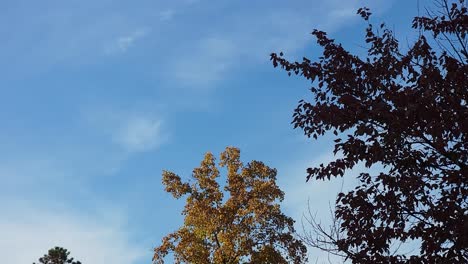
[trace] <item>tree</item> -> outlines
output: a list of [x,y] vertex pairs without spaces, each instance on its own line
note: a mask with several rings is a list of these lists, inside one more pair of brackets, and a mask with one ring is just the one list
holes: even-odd
[[217,263],[302,263],[306,261],[306,248],[301,241],[294,237],[294,221],[282,213],[278,202],[283,200],[284,194],[275,183],[277,171],[258,161],[252,161],[245,166],[240,160],[240,149],[229,147],[221,153],[219,166],[227,169],[226,183],[223,191],[219,185],[220,173],[216,165],[214,156],[210,153],[206,154],[200,166],[194,169],[192,176],[195,182],[191,184],[182,182],[181,178],[172,172],[164,171],[162,181],[165,186],[165,190],[178,199],[187,195],[185,208],[182,213],[185,217],[183,226],[176,231],[163,238],[160,246],[155,248],[153,262],[158,263],[164,263],[164,258],[172,252],[175,263],[192,263],[196,264]]
[[[281,54],[272,54],[271,59],[274,66],[304,77],[312,83],[311,92],[314,99],[310,102],[301,100],[294,112],[292,122],[295,128],[300,128],[306,136],[316,138],[331,132],[335,133],[334,154],[341,154],[332,162],[307,169],[307,179],[322,180],[343,176],[345,172],[362,162],[368,168],[381,168],[378,173],[365,172],[359,175],[359,184],[352,191],[338,193],[334,214],[338,229],[328,231],[315,229],[321,236],[315,238],[313,245],[327,249],[331,253],[345,257],[355,263],[468,263],[468,170],[468,141],[467,137],[468,123],[468,66],[467,38],[468,18],[465,0],[451,3],[444,1],[437,2],[441,11],[414,18],[412,27],[420,32],[417,41],[403,50],[392,32],[383,23],[377,30],[369,21],[371,13],[366,7],[357,11],[368,24],[365,37],[368,48],[367,56],[361,57],[352,54],[321,31],[315,29],[312,33],[323,50],[323,54],[315,63],[305,57],[301,62],[290,62]],[[394,246],[417,242],[419,250],[410,253],[394,252]]]
[[[81,264],[81,262],[79,261],[74,261],[74,258],[69,258],[70,252],[69,252],[65,249],[60,247],[56,247],[49,250],[47,255],[45,255],[39,259],[39,263],[42,264]],[[32,263],[35,264],[37,263]]]

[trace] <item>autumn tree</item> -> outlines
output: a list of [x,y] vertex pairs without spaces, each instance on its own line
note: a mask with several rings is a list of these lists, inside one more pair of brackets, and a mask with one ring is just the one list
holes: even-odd
[[[56,247],[49,250],[48,253],[39,259],[39,264],[81,264],[81,262],[79,261],[74,261],[74,258],[69,258],[70,252],[67,251],[69,250],[60,247]],[[35,264],[37,263],[32,263]]]
[[[163,238],[161,245],[155,248],[154,263],[164,263],[164,258],[171,252],[175,263],[191,263],[195,264],[220,263],[302,263],[306,261],[306,247],[294,235],[294,221],[282,213],[279,202],[283,200],[284,194],[276,184],[276,170],[269,167],[258,161],[252,161],[245,165],[240,160],[240,150],[230,146],[220,155],[219,170],[216,165],[214,156],[210,153],[206,154],[199,167],[194,169],[192,176],[194,183],[183,182],[180,177],[170,171],[164,171],[162,179],[166,191],[178,199],[186,195],[186,204],[182,213],[185,217],[183,226],[176,231]],[[227,177],[221,177],[220,168],[227,168]],[[223,189],[218,182],[225,178],[226,183]]]
[[[420,17],[415,17],[412,24],[418,37],[413,44],[400,45],[391,30],[383,24],[376,28],[369,22],[371,14],[367,8],[361,8],[358,12],[368,24],[365,35],[368,51],[366,56],[354,55],[322,31],[316,30],[312,33],[323,50],[322,56],[315,62],[305,58],[299,62],[290,62],[281,54],[271,54],[273,66],[279,66],[291,74],[299,75],[312,82],[310,99],[300,101],[294,112],[292,122],[295,128],[300,128],[306,136],[316,138],[332,132],[336,135],[334,146],[335,160],[307,170],[307,180],[327,180],[341,176],[360,163],[372,169],[358,175],[359,183],[353,190],[338,194],[334,215],[339,225],[335,231],[330,233],[314,230],[321,234],[310,244],[346,258],[354,263],[468,263],[468,170],[468,141],[467,137],[468,123],[468,66],[467,38],[468,18],[465,0],[455,2],[443,1],[436,2],[438,9]],[[417,245],[416,250],[409,252],[400,251],[409,243]]]

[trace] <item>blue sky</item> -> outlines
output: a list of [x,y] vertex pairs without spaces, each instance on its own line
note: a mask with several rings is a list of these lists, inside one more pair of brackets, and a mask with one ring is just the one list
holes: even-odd
[[[224,1],[185,0],[175,1],[130,1],[90,0],[46,1],[2,0],[0,4],[0,90],[0,199],[0,235],[0,253],[7,264],[31,263],[53,246],[63,246],[84,263],[142,264],[151,262],[152,250],[164,235],[176,229],[182,221],[180,214],[183,204],[164,192],[161,182],[161,170],[168,169],[187,179],[208,150],[218,155],[227,145],[240,147],[243,161],[260,160],[278,169],[278,182],[287,195],[283,205],[287,213],[300,221],[310,199],[312,210],[328,216],[328,202],[333,199],[342,182],[304,184],[306,166],[332,160],[330,137],[310,142],[290,125],[292,112],[299,99],[308,98],[308,83],[272,67],[268,56],[273,51],[284,51],[289,58],[318,57],[320,52],[309,33],[315,28],[327,31],[350,50],[362,53],[364,23],[355,14],[358,7],[372,7],[375,22],[387,21],[396,31],[398,37],[411,41],[410,20],[417,13],[416,2],[400,1]],[[310,260],[327,261],[323,253],[311,251]],[[352,177],[345,177],[346,184],[352,184]],[[421,1],[422,7],[430,1]]]

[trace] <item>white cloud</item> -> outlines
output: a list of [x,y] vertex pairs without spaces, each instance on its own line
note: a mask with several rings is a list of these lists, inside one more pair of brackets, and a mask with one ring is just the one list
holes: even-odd
[[112,108],[97,108],[87,109],[83,114],[84,121],[99,134],[106,137],[103,139],[119,148],[128,154],[155,150],[170,138],[165,128],[162,117],[150,110],[121,110]]
[[118,38],[112,43],[105,48],[105,53],[108,54],[122,53],[127,51],[136,41],[144,37],[149,33],[149,29],[145,28],[141,29],[139,29],[134,31],[126,36],[122,36]]
[[[219,32],[213,36],[200,38],[194,46],[192,42],[186,42],[189,46],[179,47],[190,52],[178,52],[167,59],[171,61],[167,76],[173,81],[186,86],[191,86],[200,89],[210,87],[227,76],[232,71],[245,66],[249,67],[258,65],[258,63],[268,62],[269,54],[280,49],[284,51],[295,50],[303,46],[309,36],[306,20],[291,13],[286,12],[279,14],[273,13],[261,16],[250,16],[242,15],[232,20],[220,22]],[[281,16],[285,19],[277,19]],[[214,29],[219,25],[213,25]]]
[[67,248],[76,259],[88,264],[100,264],[104,263],[123,264],[133,264],[140,260],[151,257],[151,249],[132,244],[122,224],[118,219],[122,219],[120,214],[100,209],[101,215],[91,214],[78,214],[68,211],[60,211],[23,204],[15,204],[8,206],[1,206],[2,216],[0,220],[0,232],[3,236],[0,240],[0,253],[3,263],[16,264],[32,263],[45,254],[47,250],[55,246],[61,246]]
[[356,18],[354,5],[349,4],[345,5],[336,3],[329,4],[317,3],[317,10],[324,10],[311,16],[310,9],[306,8],[299,10],[289,7],[266,10],[260,15],[256,12],[243,12],[236,15],[226,16],[217,23],[209,26],[209,32],[216,37],[203,36],[197,40],[195,46],[192,41],[185,41],[166,60],[170,62],[166,76],[170,77],[171,81],[187,86],[193,86],[199,89],[210,87],[227,76],[231,71],[235,71],[240,68],[255,67],[262,63],[269,63],[269,55],[273,52],[283,51],[289,56],[296,56],[295,52],[299,51],[309,43],[314,43],[310,33],[316,26],[328,31],[333,30],[347,23],[352,19]]
[[167,9],[159,13],[159,19],[162,21],[167,21],[172,20],[175,14],[175,11],[172,9]]
[[178,82],[184,85],[191,86],[197,86],[202,87],[210,84],[223,78],[226,72],[233,62],[232,58],[236,55],[237,50],[233,42],[227,38],[213,37],[208,37],[210,38],[201,39],[195,49],[190,51],[190,53],[185,53],[176,60],[174,62],[169,68],[171,76]]
[[346,20],[355,18],[359,17],[356,14],[357,8],[355,7],[344,7],[340,8],[337,8],[333,10],[330,12],[330,16],[333,20],[337,21],[342,20]]
[[115,142],[127,150],[133,152],[138,152],[151,150],[156,148],[162,144],[167,139],[165,135],[163,135],[162,128],[162,121],[157,119],[148,117],[140,116],[135,116],[123,121],[120,126],[114,133],[113,138],[114,142]]

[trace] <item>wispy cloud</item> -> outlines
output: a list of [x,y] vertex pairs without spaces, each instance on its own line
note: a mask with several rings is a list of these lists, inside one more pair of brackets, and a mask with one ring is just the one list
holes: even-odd
[[0,232],[4,238],[0,240],[0,251],[3,263],[18,264],[31,263],[46,253],[49,248],[56,246],[62,246],[70,250],[73,256],[84,263],[93,264],[111,263],[116,264],[133,264],[143,259],[151,257],[150,247],[146,248],[131,243],[126,231],[122,222],[122,214],[110,211],[106,208],[100,208],[99,215],[93,214],[77,214],[67,209],[60,210],[41,207],[37,205],[18,203],[14,203],[14,206],[1,206],[2,216],[0,220]]
[[123,148],[131,152],[139,152],[152,150],[158,147],[167,140],[167,136],[163,134],[162,127],[162,121],[154,118],[141,116],[135,116],[123,121],[114,133],[113,140]]
[[147,110],[124,110],[112,108],[106,109],[95,109],[84,111],[84,119],[95,131],[95,132],[104,136],[103,140],[106,140],[128,154],[151,151],[156,149],[168,141],[169,135],[165,127],[163,118],[158,114],[153,111]]
[[[218,32],[207,37],[200,37],[195,44],[187,42],[190,47],[183,45],[178,50],[185,50],[190,52],[178,52],[166,59],[170,61],[166,76],[176,83],[201,89],[214,86],[217,82],[225,78],[229,73],[246,65],[250,66],[267,61],[270,53],[281,47],[284,50],[294,50],[302,46],[306,42],[307,31],[302,32],[297,29],[297,25],[308,24],[300,18],[289,14],[271,14],[258,17],[249,15],[224,21]],[[220,25],[211,25],[215,29]],[[286,17],[286,19],[278,19],[278,17]]]
[[167,21],[172,20],[175,14],[175,10],[171,9],[167,9],[159,13],[159,19],[162,21]]
[[141,28],[143,29],[138,29],[134,31],[127,35],[119,37],[113,42],[107,46],[105,48],[105,53],[108,54],[123,53],[127,51],[136,41],[144,37],[148,34],[150,30],[147,28]]
[[198,41],[195,50],[190,50],[190,53],[184,53],[175,60],[169,68],[169,75],[177,82],[183,85],[190,86],[206,87],[216,81],[225,77],[225,74],[233,62],[232,57],[236,56],[236,48],[233,42],[227,38],[213,37],[208,37]]
[[[345,4],[335,1],[331,3],[316,3],[317,9],[304,8],[300,9],[293,6],[282,6],[285,8],[266,8],[260,16],[258,12],[243,12],[236,15],[237,10],[233,10],[231,15],[227,15],[217,23],[204,27],[206,31],[201,30],[194,42],[185,40],[178,43],[177,50],[165,59],[169,66],[165,70],[165,77],[176,83],[201,89],[214,86],[218,81],[224,79],[229,74],[242,68],[259,66],[257,65],[269,62],[269,53],[283,51],[289,56],[294,56],[313,40],[309,33],[316,27],[327,31],[333,31],[359,17],[355,13],[359,4],[355,1]],[[187,30],[193,30],[189,24]],[[324,10],[319,12],[315,10]]]

